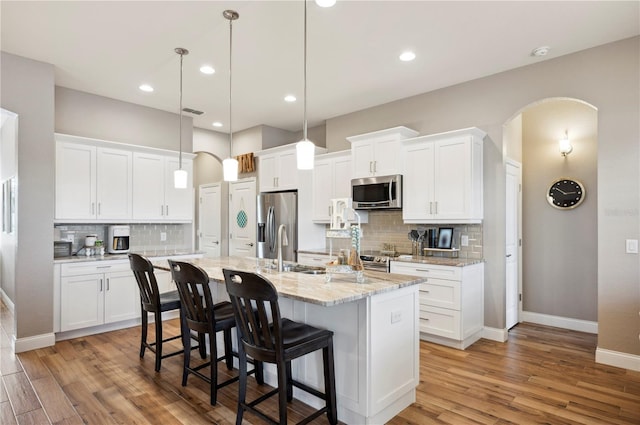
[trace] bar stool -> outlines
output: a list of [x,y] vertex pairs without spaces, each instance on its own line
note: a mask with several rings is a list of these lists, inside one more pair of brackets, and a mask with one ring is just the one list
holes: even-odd
[[[128,255],[131,267],[139,288],[142,320],[142,328],[140,350],[140,358],[144,358],[145,348],[155,353],[155,371],[159,373],[161,366],[161,360],[182,353],[182,349],[177,351],[165,354],[162,353],[162,344],[182,337],[182,328],[180,334],[163,339],[162,318],[161,313],[180,309],[180,300],[177,290],[160,294],[159,291],[152,263],[146,258],[138,254],[130,253]],[[148,314],[153,312],[155,319],[155,342],[147,343],[148,323]]]
[[[239,337],[243,343],[239,345],[239,360],[240,378],[237,419],[236,424],[241,425],[244,411],[248,410],[271,424],[287,424],[287,402],[293,399],[293,385],[326,401],[325,407],[316,411],[299,423],[304,424],[326,413],[330,424],[337,424],[337,415],[332,331],[319,329],[309,325],[292,321],[281,317],[278,302],[278,294],[272,283],[260,275],[228,269],[223,269],[226,286],[237,322]],[[247,379],[246,368],[246,357],[248,353],[256,361],[276,364],[277,369],[278,388],[250,402],[246,402]],[[324,380],[325,392],[321,392],[293,379],[291,369],[291,361],[319,349],[323,351]],[[279,403],[279,420],[274,419],[256,408],[255,405],[278,393]],[[268,322],[270,313],[272,321]]]
[[[209,285],[209,278],[205,271],[190,263],[168,260],[173,278],[177,286],[181,304],[183,327],[202,335],[209,334],[209,361],[196,367],[190,367],[190,338],[183,336],[184,352],[184,358],[182,386],[186,386],[188,374],[193,374],[210,383],[211,405],[215,405],[217,400],[217,390],[239,380],[238,375],[218,384],[217,362],[224,360],[228,370],[233,370],[233,356],[238,354],[232,351],[231,331],[236,325],[231,304],[227,301],[214,304]],[[224,355],[217,358],[217,332],[223,332],[224,346]],[[258,370],[256,377],[262,384],[262,369],[257,367],[248,373],[254,373]],[[210,377],[206,376],[199,371],[210,365]]]

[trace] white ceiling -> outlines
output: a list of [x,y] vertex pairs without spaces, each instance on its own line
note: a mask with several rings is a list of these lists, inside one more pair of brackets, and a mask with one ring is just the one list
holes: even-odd
[[[194,126],[211,129],[213,120],[225,123],[218,131],[228,132],[229,106],[229,23],[221,16],[224,9],[238,10],[240,17],[233,25],[233,131],[263,124],[294,131],[302,128],[303,54],[303,1],[5,1],[0,2],[2,51],[54,64],[56,85],[177,113],[178,107],[179,56],[173,52],[175,47],[186,47],[191,53],[184,57],[184,106],[206,112],[200,117],[194,116]],[[308,114],[310,126],[321,124],[324,120],[362,109],[556,57],[640,34],[640,1],[626,1],[442,2],[430,1],[338,1],[334,7],[324,9],[308,1]],[[409,63],[399,62],[398,55],[407,48],[415,51],[418,59]],[[548,55],[539,59],[530,55],[532,49],[544,45],[552,47]],[[216,67],[216,74],[205,76],[197,70],[206,62]],[[157,88],[151,95],[136,88],[145,81]],[[291,105],[282,100],[286,94],[295,94],[299,100]]]

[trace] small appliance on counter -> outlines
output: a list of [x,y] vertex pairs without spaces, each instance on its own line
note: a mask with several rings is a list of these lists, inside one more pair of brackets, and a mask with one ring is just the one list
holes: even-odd
[[108,227],[108,235],[106,243],[107,247],[107,252],[111,254],[127,253],[129,251],[130,241],[130,226],[126,225],[112,225]]
[[54,258],[63,257],[67,257],[72,255],[72,242],[68,241],[54,240]]

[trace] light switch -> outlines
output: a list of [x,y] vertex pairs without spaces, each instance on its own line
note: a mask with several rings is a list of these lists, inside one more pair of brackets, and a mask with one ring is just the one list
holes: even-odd
[[469,238],[468,235],[461,235],[460,244],[462,246],[468,246],[469,242]]
[[636,239],[627,239],[626,242],[626,253],[637,254],[638,254],[638,240]]
[[402,313],[400,310],[396,310],[391,312],[391,324],[396,323],[402,320]]
[[161,232],[160,235],[160,240],[162,241],[166,241],[166,232]]

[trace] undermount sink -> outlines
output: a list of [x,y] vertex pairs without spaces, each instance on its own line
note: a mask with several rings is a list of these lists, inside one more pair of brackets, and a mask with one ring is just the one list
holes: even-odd
[[322,267],[310,266],[295,264],[296,265],[285,266],[285,271],[297,272],[298,273],[317,275],[326,273],[326,269]]

